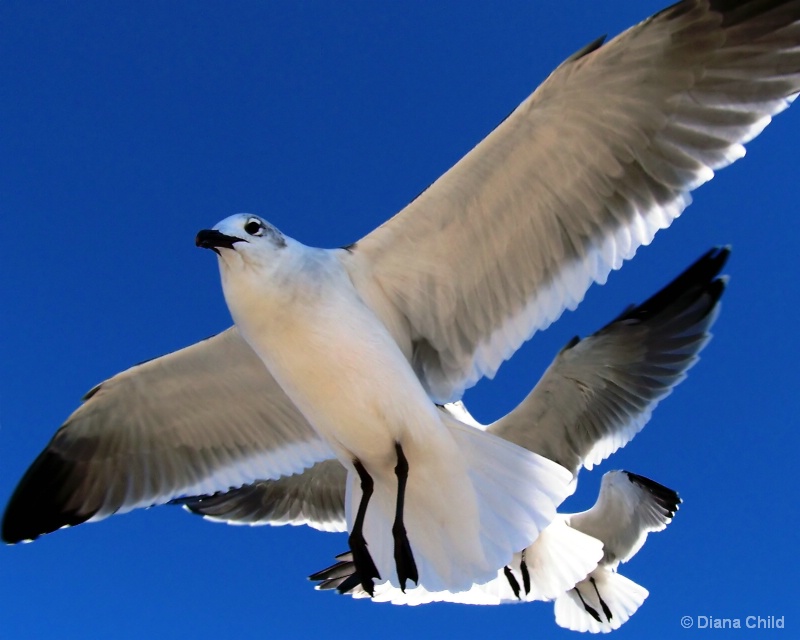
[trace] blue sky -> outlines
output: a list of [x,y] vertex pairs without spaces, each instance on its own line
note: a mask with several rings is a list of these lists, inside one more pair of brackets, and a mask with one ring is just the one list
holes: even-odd
[[[4,505],[22,474],[89,387],[126,367],[214,334],[230,324],[213,255],[194,248],[194,233],[235,212],[257,212],[306,245],[337,246],[354,241],[392,215],[479,141],[565,57],[602,33],[615,34],[663,6],[653,1],[467,3],[393,2],[10,2],[0,4],[0,87],[0,208],[5,232],[0,403],[0,505]],[[713,340],[685,383],[658,408],[651,423],[630,445],[592,473],[584,473],[567,510],[580,510],[593,502],[602,471],[623,467],[674,487],[686,501],[670,527],[650,540],[622,572],[651,590],[650,598],[616,637],[689,637],[702,631],[680,629],[680,616],[733,617],[785,615],[787,628],[797,625],[796,499],[798,312],[797,210],[800,115],[795,108],[778,117],[741,160],[695,194],[695,202],[680,219],[551,329],[537,336],[489,383],[482,383],[466,397],[475,415],[486,421],[507,412],[523,397],[564,342],[599,328],[629,303],[645,299],[713,244],[733,244],[729,285]],[[397,608],[315,592],[305,578],[347,547],[345,537],[292,527],[254,529],[210,524],[168,506],[61,531],[28,545],[0,548],[0,635],[10,638],[283,637],[357,633],[393,637],[578,637],[556,628],[549,603],[478,609],[451,605]]]

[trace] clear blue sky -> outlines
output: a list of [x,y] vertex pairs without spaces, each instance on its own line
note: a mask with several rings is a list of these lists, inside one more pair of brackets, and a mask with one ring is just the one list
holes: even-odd
[[[235,212],[257,212],[306,244],[335,247],[355,240],[397,211],[483,137],[565,57],[602,33],[615,34],[663,6],[659,1],[465,3],[459,2],[32,2],[12,0],[0,3],[0,123],[0,207],[3,225],[2,384],[0,388],[0,504],[3,508],[21,475],[91,385],[137,362],[192,343],[230,325],[213,256],[194,247],[194,233]],[[593,502],[602,471],[624,467],[678,489],[685,502],[670,528],[654,536],[622,572],[651,590],[650,598],[616,638],[691,637],[679,624],[680,616],[786,615],[786,627],[797,627],[797,471],[798,248],[800,112],[786,111],[748,148],[748,156],[701,189],[685,214],[602,287],[593,287],[583,305],[521,350],[494,382],[482,384],[466,398],[477,417],[488,421],[516,405],[569,337],[594,331],[629,303],[646,298],[712,245],[732,243],[731,278],[713,340],[685,383],[658,408],[651,423],[630,445],[592,473],[585,473],[567,509],[580,510]],[[0,634],[3,638],[296,637],[367,634],[384,638],[463,637],[578,637],[557,629],[549,603],[478,609],[440,604],[411,610],[314,592],[305,578],[347,547],[345,537],[298,528],[237,528],[204,522],[175,508],[160,507],[58,532],[28,545],[0,548]]]

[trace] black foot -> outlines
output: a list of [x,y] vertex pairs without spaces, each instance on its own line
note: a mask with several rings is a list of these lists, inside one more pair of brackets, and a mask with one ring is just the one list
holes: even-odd
[[419,580],[418,572],[412,550],[404,527],[395,525],[392,530],[394,538],[394,557],[401,590],[405,592],[407,582],[410,580],[417,584]]
[[592,577],[590,577],[590,581],[594,587],[596,593],[604,614],[608,622],[612,619],[613,615],[611,611],[599,593],[596,583],[595,579]]
[[395,519],[392,530],[394,541],[394,556],[398,578],[401,589],[405,593],[407,581],[411,580],[418,584],[419,580],[417,567],[403,521],[404,499],[409,467],[400,443],[396,443],[397,464],[394,470],[398,480],[398,486]]
[[355,567],[355,575],[359,576],[361,585],[370,596],[374,596],[374,583],[373,578],[380,579],[380,575],[368,550],[366,542],[363,536],[363,525],[368,503],[373,491],[373,480],[361,463],[356,459],[354,466],[360,478],[362,491],[362,496],[352,530],[349,539],[349,543],[353,558],[353,563]]
[[577,594],[586,612],[590,614],[596,621],[602,623],[602,620],[599,615],[597,611],[586,602],[578,588],[577,587],[573,589]]
[[373,578],[380,579],[380,575],[368,549],[363,536],[350,534],[349,543],[352,554],[355,567],[354,575],[358,576],[361,584],[364,589],[370,596],[374,596],[374,583]]

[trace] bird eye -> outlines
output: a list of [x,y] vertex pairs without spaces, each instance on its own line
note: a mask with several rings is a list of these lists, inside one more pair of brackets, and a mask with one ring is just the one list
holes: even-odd
[[250,235],[255,236],[262,236],[264,229],[264,227],[260,220],[254,219],[249,219],[244,226],[244,230]]

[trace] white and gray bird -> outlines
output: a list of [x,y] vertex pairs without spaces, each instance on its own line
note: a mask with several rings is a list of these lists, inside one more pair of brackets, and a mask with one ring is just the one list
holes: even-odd
[[682,501],[676,492],[646,477],[625,471],[610,471],[603,476],[599,496],[592,508],[583,512],[563,516],[567,526],[602,542],[604,555],[596,568],[572,588],[559,595],[554,604],[555,617],[558,625],[572,630],[592,633],[607,632],[617,629],[635,613],[649,594],[645,588],[617,572],[619,564],[629,561],[643,546],[649,533],[663,530],[671,521]]
[[[569,467],[576,477],[582,467],[591,468],[630,440],[645,425],[657,404],[683,379],[710,338],[710,329],[717,317],[726,279],[718,276],[729,254],[729,249],[712,249],[656,294],[637,306],[631,306],[605,327],[583,340],[574,339],[561,351],[532,392],[512,412],[487,426],[476,421],[461,402],[443,406],[442,411],[466,424],[510,438]],[[635,502],[612,481],[620,472],[605,475],[601,497],[591,514],[559,515],[538,537],[491,581],[460,592],[431,592],[419,586],[404,592],[385,581],[375,586],[374,600],[414,606],[436,601],[489,605],[523,601],[554,600],[570,591],[575,598],[587,585],[602,585],[604,607],[595,601],[601,597],[598,588],[586,595],[585,624],[601,628],[623,623],[641,603],[647,591],[621,576],[607,576],[611,563],[629,552],[620,550],[625,538],[637,539],[641,523],[632,516],[647,509],[648,496],[641,493]],[[343,531],[346,527],[344,507],[346,471],[335,459],[318,463],[301,474],[254,484],[216,496],[200,496],[178,501],[191,511],[214,521],[252,525],[308,524],[323,531]],[[336,589],[359,598],[368,595],[360,586],[350,552],[340,555],[336,564],[312,576],[321,589]],[[609,610],[609,619],[595,623],[593,617]],[[573,611],[576,625],[585,617]],[[653,483],[644,487],[661,487]]]
[[[514,451],[497,440],[447,427],[427,429],[420,424],[439,420],[432,404],[455,400],[482,376],[492,376],[525,340],[580,302],[591,282],[601,282],[684,210],[692,190],[745,153],[742,147],[794,99],[800,86],[800,0],[683,0],[603,45],[599,40],[571,57],[483,141],[396,216],[350,247],[329,251],[310,249],[283,236],[258,217],[237,218],[241,228],[217,229],[232,245],[216,247],[230,260],[247,246],[272,244],[283,266],[263,265],[288,281],[271,285],[294,305],[309,299],[301,281],[333,285],[315,309],[354,312],[351,321],[337,317],[336,327],[364,330],[374,349],[350,335],[345,342],[320,345],[319,361],[346,368],[351,346],[374,359],[371,373],[344,371],[342,382],[366,379],[377,389],[383,365],[397,366],[386,381],[409,383],[408,408],[386,387],[368,408],[370,414],[404,415],[402,426],[379,423],[374,431],[416,441],[421,430],[439,453],[455,451],[452,440],[492,442],[476,461],[459,458],[452,466],[472,470],[474,463],[491,475],[493,465]],[[29,539],[59,528],[186,496],[208,494],[298,472],[336,452],[343,457],[364,445],[358,428],[335,423],[335,387],[314,389],[295,374],[314,356],[263,349],[271,340],[245,308],[246,295],[234,295],[235,317],[247,326],[245,340],[238,329],[114,376],[91,391],[24,475],[5,512],[2,537],[9,543]],[[458,566],[428,549],[423,553],[432,580],[452,585],[509,554],[518,537],[534,536],[565,489],[557,471],[517,451],[519,472],[540,488],[540,501],[529,500],[505,523],[493,552],[473,529],[460,542],[471,549]],[[368,488],[377,474],[375,513],[388,510],[387,487],[405,479],[406,449],[398,447],[372,469],[350,463]],[[409,526],[410,549],[399,526],[395,529],[403,572],[413,579],[413,532]],[[366,532],[381,567],[392,563],[394,552],[378,532]],[[296,314],[295,330],[321,336],[319,316]],[[187,386],[172,381],[191,370],[207,371]],[[462,500],[474,525],[483,501]],[[281,377],[251,373],[265,360]],[[385,519],[399,521],[402,506],[397,499]],[[222,381],[214,374],[231,360],[232,375]],[[259,402],[239,407],[239,399],[250,393]],[[481,479],[472,485],[492,493],[491,483]],[[303,267],[293,273],[284,263],[293,261]],[[386,455],[382,441],[372,460]]]
[[284,392],[348,471],[347,516],[351,552],[365,591],[373,593],[373,580],[387,580],[404,590],[410,580],[432,591],[460,591],[493,578],[498,569],[510,562],[515,551],[527,547],[554,518],[556,507],[572,491],[571,474],[561,466],[493,435],[444,419],[414,370],[409,358],[381,318],[395,312],[386,299],[369,304],[353,281],[359,277],[356,266],[347,267],[349,252],[309,248],[289,238],[258,217],[240,213],[197,235],[197,243],[218,253],[224,296],[237,328]]

